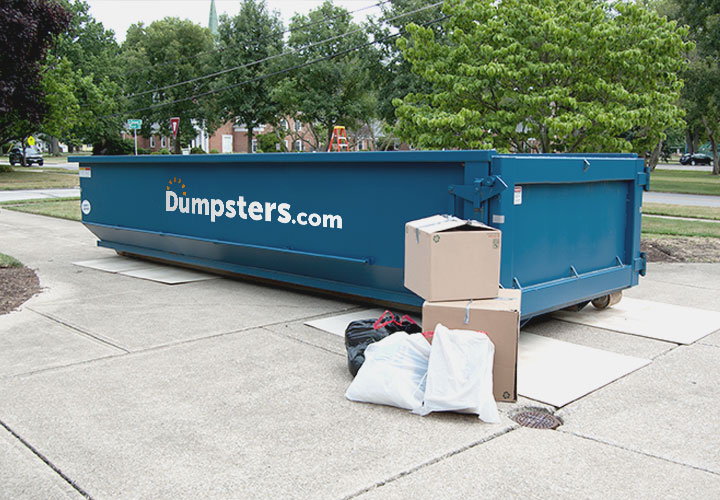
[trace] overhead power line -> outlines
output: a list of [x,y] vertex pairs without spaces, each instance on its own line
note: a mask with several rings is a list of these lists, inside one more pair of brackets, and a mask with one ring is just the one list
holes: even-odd
[[[336,53],[318,58],[287,68],[270,73],[262,75],[237,83],[224,87],[161,103],[120,113],[109,115],[114,117],[151,110],[183,102],[192,101],[205,97],[232,89],[293,71],[358,50],[365,48],[372,45],[386,41],[399,36],[405,32],[404,28],[397,33],[340,51]],[[445,15],[421,24],[421,26],[427,26],[448,19],[451,15]]]
[[[363,28],[357,29],[316,42],[311,43],[291,50],[239,65],[194,78],[152,89],[147,90],[124,96],[129,99],[140,96],[165,90],[215,77],[224,74],[242,69],[292,54],[352,35],[363,31]],[[445,2],[440,1],[430,5],[400,14],[384,20],[383,22],[388,22],[403,18],[408,16],[414,14],[440,6]]]
[[[348,14],[352,15],[359,12],[381,6],[393,0],[384,0],[377,3],[363,7],[350,11],[344,12],[335,16],[325,16],[321,19],[300,25],[295,28],[299,30],[330,21],[338,19]],[[166,61],[153,65],[153,67],[163,67],[185,61],[189,59],[195,59],[200,55],[222,52],[231,48],[228,46],[217,48],[178,58],[170,61]],[[259,38],[257,41],[261,41],[272,38],[276,38],[292,32],[289,28],[272,33]],[[139,73],[145,70],[135,70],[127,72],[131,74]]]

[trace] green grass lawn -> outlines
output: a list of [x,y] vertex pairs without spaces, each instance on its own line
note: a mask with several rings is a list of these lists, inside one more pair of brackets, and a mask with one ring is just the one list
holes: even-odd
[[655,170],[651,175],[651,179],[650,183],[651,191],[693,194],[714,195],[720,196],[720,176],[713,175],[709,172],[671,170]]
[[11,210],[54,217],[71,220],[80,221],[81,219],[80,202],[79,198],[60,198],[62,199],[40,200],[29,200],[13,202],[4,202],[1,207]]
[[43,170],[42,172],[28,171],[19,166],[10,172],[0,172],[0,190],[42,189],[53,188],[69,188],[76,187],[80,184],[77,172],[69,171],[58,171],[61,169],[52,169],[48,171]]
[[644,214],[655,215],[661,215],[690,218],[707,219],[720,220],[720,207],[703,207],[676,205],[653,203],[644,203],[642,207]]
[[720,238],[720,223],[710,222],[677,220],[649,217],[642,217],[642,233],[648,235],[667,235],[691,237],[703,237]]
[[22,267],[22,263],[16,259],[12,257],[2,253],[0,253],[0,268]]

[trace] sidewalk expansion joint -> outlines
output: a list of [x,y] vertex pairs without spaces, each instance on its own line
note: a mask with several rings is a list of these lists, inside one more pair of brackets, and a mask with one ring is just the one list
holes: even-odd
[[[651,281],[655,282],[677,286],[681,286],[696,289],[712,291],[719,291],[720,288],[703,286],[695,284],[680,283],[678,282],[670,281],[659,279],[654,279]],[[710,311],[715,311],[714,309],[700,308],[699,309]]]
[[37,457],[57,474],[75,490],[86,499],[93,500],[92,496],[83,489],[74,481],[65,474],[45,456],[0,419],[0,426],[3,428],[19,441],[30,451]]
[[355,492],[344,497],[340,500],[349,500],[391,483],[397,480],[452,457],[513,431],[520,427],[514,423],[499,431],[485,437],[477,441],[456,449],[417,465],[387,478]]
[[124,352],[125,353],[130,353],[130,350],[122,346],[100,336],[92,333],[56,317],[52,315],[40,312],[31,307],[26,308],[34,313],[68,328],[82,335],[102,344]]
[[557,431],[577,437],[616,448],[633,453],[660,460],[677,465],[686,467],[717,476],[720,476],[720,472],[714,471],[698,466],[682,462],[658,455],[643,451],[631,448],[597,438],[580,434],[576,432],[571,431],[559,428]]
[[[176,347],[188,344],[197,343],[227,336],[239,334],[254,330],[263,330],[275,326],[300,322],[304,322],[310,320],[322,318],[333,313],[323,313],[298,319],[285,320],[259,325],[253,325],[229,331],[216,333],[200,337],[184,339],[160,345],[152,346],[136,350],[129,351],[129,353],[134,354]],[[342,310],[338,312],[345,312],[348,310]]]
[[260,328],[264,330],[270,334],[281,337],[281,338],[299,343],[303,345],[322,350],[333,355],[341,357],[346,357],[344,355],[332,350],[295,337],[271,330],[265,327]]

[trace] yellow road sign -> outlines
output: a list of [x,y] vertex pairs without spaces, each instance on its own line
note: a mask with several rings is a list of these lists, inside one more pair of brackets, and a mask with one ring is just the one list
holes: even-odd
[[36,141],[34,138],[35,137],[29,136],[27,140],[28,145],[33,146],[35,145]]

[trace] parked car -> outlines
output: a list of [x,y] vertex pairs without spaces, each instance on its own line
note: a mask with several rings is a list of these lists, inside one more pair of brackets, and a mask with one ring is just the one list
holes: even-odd
[[[25,147],[25,166],[31,166],[34,162],[38,165],[42,166],[44,162],[42,155],[33,147]],[[17,163],[23,165],[23,154],[20,147],[13,147],[9,153],[9,163],[14,166]]]
[[684,153],[679,160],[682,165],[712,165],[712,157],[706,154],[702,153],[694,153],[696,154]]

